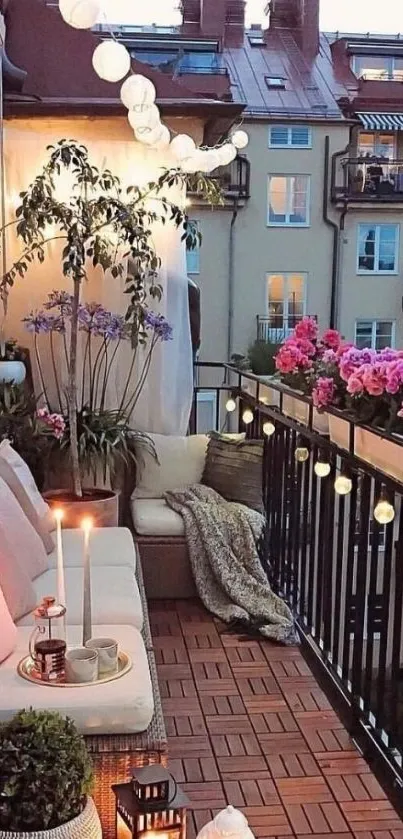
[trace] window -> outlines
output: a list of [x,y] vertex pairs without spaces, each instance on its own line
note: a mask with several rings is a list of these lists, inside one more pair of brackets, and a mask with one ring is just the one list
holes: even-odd
[[403,80],[403,57],[385,56],[354,56],[352,60],[352,67],[353,71],[358,78],[363,78],[367,80],[395,80],[399,81]]
[[398,270],[399,224],[360,224],[358,227],[358,260],[357,271],[359,274],[364,273],[387,274],[396,274]]
[[309,126],[297,125],[292,126],[282,125],[274,125],[269,128],[269,147],[274,148],[286,148],[290,147],[299,148],[311,148],[312,142],[311,129]]
[[360,349],[367,348],[371,348],[375,350],[380,350],[394,346],[395,323],[391,320],[386,321],[371,319],[366,320],[357,320],[355,326],[355,344]]
[[391,159],[395,159],[396,139],[396,135],[392,132],[360,132],[358,138],[357,151],[359,157],[364,157],[368,154]]
[[267,320],[268,338],[275,341],[281,340],[292,332],[297,322],[303,318],[306,313],[306,295],[307,277],[306,273],[272,273],[267,275],[267,307],[268,315]]
[[176,50],[169,50],[135,49],[132,53],[136,59],[159,69],[159,71],[172,74],[176,71],[182,74],[206,74],[223,73],[225,68],[222,62],[221,56],[214,52],[202,51],[187,51],[183,53]]
[[285,89],[286,85],[286,79],[282,77],[278,77],[264,76],[266,85],[270,89]]
[[[193,249],[186,248],[186,266],[188,274],[200,274],[200,246],[199,244]],[[199,232],[199,222],[194,220],[190,220],[190,222]]]
[[309,226],[309,197],[310,177],[306,175],[269,175],[268,182],[268,225],[291,226]]
[[263,32],[258,31],[248,34],[248,38],[249,42],[252,47],[257,46],[264,46],[265,44],[265,38]]

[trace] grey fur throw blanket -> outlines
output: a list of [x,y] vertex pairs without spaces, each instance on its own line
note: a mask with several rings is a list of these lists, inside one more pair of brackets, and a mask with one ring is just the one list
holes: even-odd
[[273,593],[260,562],[257,550],[257,543],[264,527],[264,519],[261,514],[242,505],[226,501],[211,488],[198,484],[184,491],[172,491],[165,494],[166,503],[183,518],[193,576],[200,598],[208,610],[226,623],[241,622],[246,628],[257,629],[264,636],[274,641],[290,644],[297,643],[292,613],[282,599]]

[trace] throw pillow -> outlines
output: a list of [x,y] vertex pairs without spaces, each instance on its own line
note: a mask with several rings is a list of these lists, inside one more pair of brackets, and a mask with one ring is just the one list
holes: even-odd
[[240,503],[264,514],[262,473],[263,475],[263,451],[264,443],[260,440],[244,440],[238,441],[212,431],[209,441],[205,466],[202,479],[202,483],[212,488],[227,500]]
[[28,519],[13,493],[5,481],[0,477],[0,532],[2,536],[2,542],[6,555],[16,556],[17,560],[26,572],[31,581],[48,569],[48,560],[42,540]]
[[0,476],[8,485],[14,494],[27,517],[41,538],[48,554],[54,550],[54,542],[50,532],[53,528],[53,524],[49,507],[41,496],[29,467],[13,448],[8,440],[3,440],[0,445]]
[[184,489],[201,481],[205,461],[208,439],[207,435],[193,435],[185,437],[150,434],[149,436],[154,444],[158,462],[153,457],[141,444],[136,445],[137,467],[137,478],[136,487],[133,493],[132,498],[162,498],[167,491]]
[[0,586],[0,663],[6,659],[15,649],[17,642],[17,629],[13,621],[2,590]]
[[26,570],[19,562],[16,553],[10,546],[10,542],[6,537],[6,532],[4,527],[0,524],[0,587],[4,596],[8,609],[13,620],[16,621],[31,611],[33,611],[37,604],[35,591],[31,580]]

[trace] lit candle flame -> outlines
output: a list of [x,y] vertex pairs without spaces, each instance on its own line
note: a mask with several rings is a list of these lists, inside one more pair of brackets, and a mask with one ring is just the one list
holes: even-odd
[[56,508],[55,510],[54,508],[53,514],[56,521],[56,522],[60,522],[63,520],[64,516],[64,510],[60,508]]
[[90,517],[86,517],[82,520],[81,524],[81,528],[85,531],[83,532],[89,533],[93,527],[93,519]]

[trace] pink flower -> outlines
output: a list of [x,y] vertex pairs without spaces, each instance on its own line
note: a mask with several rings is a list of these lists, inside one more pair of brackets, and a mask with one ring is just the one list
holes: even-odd
[[357,395],[361,394],[364,390],[362,379],[356,374],[352,374],[349,378],[347,384],[347,390],[349,394],[353,395]]
[[37,412],[37,418],[41,420],[46,428],[48,429],[55,438],[59,440],[63,438],[66,426],[65,421],[62,415],[55,413],[50,413],[48,408],[40,408]]
[[299,370],[309,368],[311,364],[309,357],[303,353],[295,340],[291,338],[286,341],[280,348],[275,360],[276,367],[282,374],[290,374]]
[[388,393],[395,394],[402,388],[403,382],[403,361],[399,359],[385,365],[386,369],[386,384],[385,388]]
[[341,343],[341,337],[338,331],[334,329],[327,329],[322,336],[322,343],[329,348],[336,350],[338,349]]
[[362,367],[362,379],[365,390],[372,396],[380,396],[385,392],[386,382],[386,378],[385,365],[376,363],[371,364],[364,364]]
[[322,359],[325,364],[336,364],[338,360],[338,356],[334,349],[327,349],[323,354],[323,355]]
[[304,317],[296,326],[294,330],[294,334],[296,338],[301,339],[306,339],[310,341],[316,340],[318,333],[318,328],[317,323],[315,319],[310,317]]
[[305,338],[298,338],[295,343],[304,355],[311,357],[315,356],[316,350],[315,346],[309,339]]
[[329,377],[320,377],[317,381],[312,393],[313,404],[314,404],[316,408],[321,409],[330,405],[333,399],[335,391],[335,384],[333,379]]

